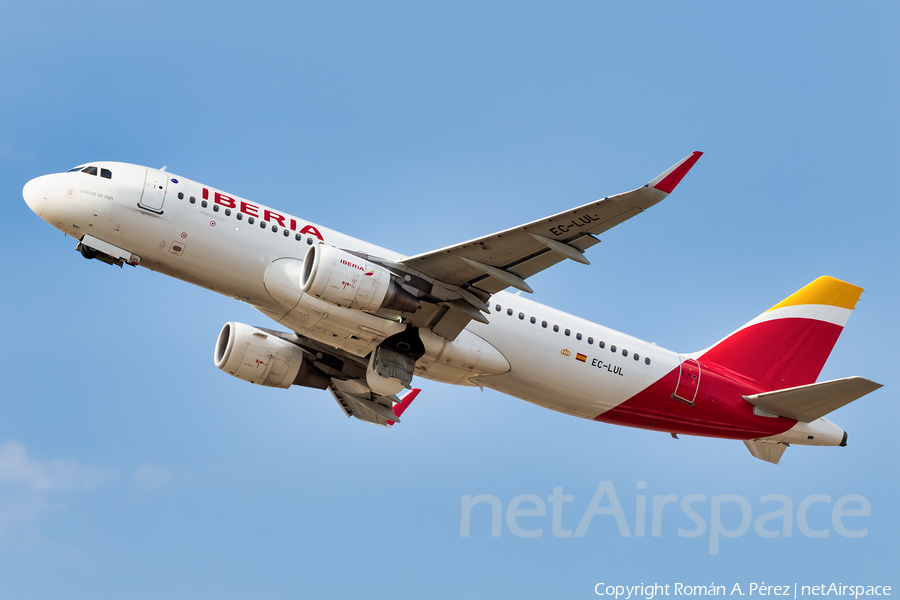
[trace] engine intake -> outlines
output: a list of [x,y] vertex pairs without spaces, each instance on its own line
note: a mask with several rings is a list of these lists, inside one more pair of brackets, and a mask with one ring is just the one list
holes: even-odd
[[303,292],[340,307],[369,311],[376,311],[380,309],[396,310],[402,312],[416,312],[419,302],[417,298],[405,290],[395,281],[390,271],[378,265],[357,257],[336,247],[319,244],[310,247],[305,257],[300,283]]
[[330,378],[304,358],[302,350],[294,344],[256,328],[241,323],[229,322],[224,325],[220,333],[215,347],[214,360],[216,367],[238,378],[251,383],[272,387],[285,388],[295,385],[324,389],[329,385]]

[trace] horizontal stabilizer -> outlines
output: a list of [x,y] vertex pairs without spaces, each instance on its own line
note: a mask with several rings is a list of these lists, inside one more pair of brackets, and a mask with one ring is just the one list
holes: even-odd
[[778,463],[785,450],[788,446],[782,443],[769,443],[757,441],[748,441],[743,441],[753,456],[760,459],[774,464]]
[[860,376],[812,384],[742,397],[749,403],[769,413],[807,423],[811,422],[883,386]]

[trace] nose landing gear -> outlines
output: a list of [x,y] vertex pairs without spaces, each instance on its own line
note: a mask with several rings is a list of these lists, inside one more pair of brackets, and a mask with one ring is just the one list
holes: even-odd
[[99,251],[94,249],[87,246],[83,244],[79,244],[80,248],[80,252],[85,259],[93,259],[97,258],[100,253]]
[[96,259],[107,264],[121,267],[126,263],[135,266],[140,263],[140,257],[127,251],[89,235],[85,235],[78,243],[75,249],[81,253],[84,258],[89,259]]

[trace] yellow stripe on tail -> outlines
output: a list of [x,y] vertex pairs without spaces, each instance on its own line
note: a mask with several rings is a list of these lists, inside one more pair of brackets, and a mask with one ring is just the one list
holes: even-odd
[[782,307],[805,305],[826,305],[853,310],[864,289],[832,277],[822,276],[810,283],[767,311],[768,312]]

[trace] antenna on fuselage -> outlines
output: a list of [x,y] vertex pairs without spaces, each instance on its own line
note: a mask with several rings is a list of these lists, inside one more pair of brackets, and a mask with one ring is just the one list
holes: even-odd
[[166,171],[167,167],[167,166],[168,165],[164,166],[159,170],[162,172]]

